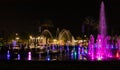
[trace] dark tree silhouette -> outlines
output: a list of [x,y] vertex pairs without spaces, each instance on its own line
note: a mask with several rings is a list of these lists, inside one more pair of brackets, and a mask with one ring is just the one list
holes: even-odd
[[98,25],[99,23],[97,19],[96,21],[93,17],[87,16],[89,17],[86,17],[83,23],[83,25],[84,25],[86,30],[85,30],[89,36],[91,33],[93,34],[98,31]]

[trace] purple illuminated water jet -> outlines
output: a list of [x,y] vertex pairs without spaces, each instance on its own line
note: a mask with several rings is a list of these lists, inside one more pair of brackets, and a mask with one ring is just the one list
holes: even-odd
[[96,45],[98,45],[97,50],[96,58],[99,60],[100,59],[101,60],[105,58],[106,56],[107,51],[106,50],[106,42],[105,38],[107,33],[106,32],[106,24],[105,15],[104,6],[104,2],[102,0],[100,10],[100,15],[99,28],[99,33],[97,41],[98,44]]
[[89,45],[88,55],[90,55],[90,57],[93,61],[95,59],[98,60],[107,60],[105,59],[109,56],[111,56],[110,50],[108,49],[110,49],[108,40],[110,39],[107,38],[107,34],[106,27],[107,29],[106,24],[105,14],[104,7],[104,3],[102,0],[100,8],[100,17],[99,21],[100,19],[99,24],[99,33],[97,37],[96,43],[94,43],[94,37],[92,35],[90,36]]
[[94,38],[92,34],[90,37],[89,43],[89,47],[88,54],[91,55],[91,59],[94,60]]
[[28,52],[28,58],[26,59],[31,60],[31,52]]
[[101,34],[104,38],[105,37],[107,32],[106,31],[106,22],[105,15],[104,6],[104,2],[102,0],[100,10],[100,17],[99,26],[99,30],[100,36]]

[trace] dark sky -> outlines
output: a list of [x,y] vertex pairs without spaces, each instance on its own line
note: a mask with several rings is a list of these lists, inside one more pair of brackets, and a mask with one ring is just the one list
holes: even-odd
[[[85,17],[90,16],[94,17],[96,21],[97,20],[99,19],[99,14],[100,4],[101,0],[80,0],[77,2],[73,1],[63,2],[65,1],[47,2],[35,2],[34,0],[32,1],[28,0],[30,1],[23,1],[19,2],[15,1],[11,2],[7,1],[5,2],[1,2],[2,5],[0,5],[0,30],[5,30],[9,32],[12,31],[20,32],[24,31],[29,32],[33,32],[37,31],[37,29],[38,25],[42,24],[44,20],[49,19],[51,20],[55,27],[64,28],[68,29],[73,33],[77,33],[81,32],[81,25],[83,22]],[[114,33],[120,30],[120,29],[119,22],[120,24],[119,18],[120,14],[120,10],[119,5],[120,7],[120,2],[115,0],[104,0],[105,3],[106,19],[109,30],[110,31],[114,30]]]

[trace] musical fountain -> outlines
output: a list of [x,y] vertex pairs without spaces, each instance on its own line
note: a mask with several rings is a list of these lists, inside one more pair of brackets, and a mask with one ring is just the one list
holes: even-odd
[[[113,42],[113,41],[110,36],[107,35],[107,29],[105,17],[104,4],[105,3],[101,2],[100,13],[99,29],[99,33],[97,37],[96,42],[94,36],[92,35],[90,35],[89,44],[88,49],[89,47],[88,53],[89,51],[88,55],[89,55],[91,60],[108,60],[112,58],[114,58],[114,54],[113,53],[114,49],[113,45],[114,47],[114,43],[117,43],[116,48],[118,46],[119,48],[119,42],[120,44],[119,39],[120,38],[117,38],[117,42]],[[116,56],[117,57],[119,57],[119,53],[117,51]]]
[[[120,37],[117,37],[113,39],[111,36],[107,35],[107,26],[106,24],[104,3],[102,0],[100,7],[100,10],[99,25],[98,33],[97,38],[93,37],[95,36],[91,34],[88,40],[86,38],[86,41],[84,40],[75,40],[74,36],[72,34],[69,30],[63,29],[57,34],[56,33],[56,37],[52,35],[52,33],[48,30],[47,29],[43,30],[39,36],[35,37],[30,36],[29,43],[30,50],[28,50],[26,54],[27,54],[27,60],[33,60],[33,54],[37,54],[38,57],[39,55],[39,59],[42,59],[43,56],[45,57],[44,59],[48,61],[49,61],[53,58],[51,57],[54,56],[58,58],[60,60],[64,60],[64,55],[67,61],[68,60],[70,59],[75,60],[90,60],[94,61],[99,60],[110,60],[115,58],[119,59],[120,57],[119,52],[120,54]],[[10,53],[12,52],[10,51],[8,51],[7,54],[7,58],[8,60],[12,57]],[[22,57],[20,53],[18,53],[17,57],[19,58],[16,60],[21,60]],[[17,46],[16,45],[16,41],[13,41],[13,47]],[[86,42],[89,44],[85,45]],[[45,54],[47,55],[43,55],[44,54]]]

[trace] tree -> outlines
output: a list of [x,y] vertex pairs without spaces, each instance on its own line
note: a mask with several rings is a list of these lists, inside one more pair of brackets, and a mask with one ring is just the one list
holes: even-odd
[[54,27],[53,22],[50,20],[45,20],[41,26],[46,28],[53,27]]
[[23,32],[19,34],[20,40],[24,43],[28,42],[29,38],[29,33],[25,32]]
[[10,37],[11,37],[9,33],[3,30],[3,31],[0,32],[0,41],[4,43],[2,44],[6,44],[10,41]]
[[12,32],[10,33],[6,36],[7,40],[7,43],[9,44],[13,41],[11,40],[15,40],[15,34],[16,33]]
[[[86,30],[89,36],[92,32],[93,33],[97,32],[95,31],[98,30],[98,21],[97,21],[92,17],[88,16],[87,18],[86,16],[84,23],[83,21],[83,25],[85,25],[87,30]],[[91,33],[90,34],[90,32],[91,32]]]

